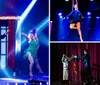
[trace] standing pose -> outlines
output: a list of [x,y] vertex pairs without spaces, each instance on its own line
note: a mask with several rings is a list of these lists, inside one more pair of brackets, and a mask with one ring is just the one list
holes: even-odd
[[88,50],[86,48],[84,51],[84,55],[77,58],[79,59],[83,59],[85,70],[85,76],[87,80],[88,81],[83,83],[91,83],[93,78],[91,74],[90,61],[90,56],[88,54]]
[[72,11],[67,17],[69,17],[70,29],[77,29],[81,42],[83,42],[81,29],[80,25],[81,27],[81,22],[83,18],[81,13],[78,9],[78,7],[76,3],[75,5],[72,6],[76,9]]
[[69,60],[70,62],[73,58],[74,57],[69,57],[71,58],[67,57],[64,53],[62,58],[63,68],[63,80],[68,80],[68,68]]
[[43,73],[40,66],[38,62],[37,56],[37,52],[39,47],[39,42],[36,34],[36,30],[34,29],[33,28],[30,32],[30,38],[24,33],[20,33],[24,36],[25,36],[29,44],[29,46],[26,50],[25,52],[26,54],[24,56],[25,59],[27,57],[30,63],[29,68],[30,73],[28,74],[32,77],[33,76],[32,72],[32,68],[35,61],[36,65],[36,66],[41,74],[42,73]]

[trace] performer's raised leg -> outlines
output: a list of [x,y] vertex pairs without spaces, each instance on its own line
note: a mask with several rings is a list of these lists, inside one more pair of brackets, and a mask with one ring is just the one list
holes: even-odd
[[75,27],[75,23],[71,23],[70,25],[70,29],[78,29]]

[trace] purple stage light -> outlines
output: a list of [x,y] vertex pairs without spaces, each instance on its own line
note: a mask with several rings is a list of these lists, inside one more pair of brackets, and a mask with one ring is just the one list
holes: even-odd
[[53,22],[51,21],[50,21],[51,23]]
[[99,19],[100,17],[98,16],[97,15],[96,19]]
[[69,17],[66,18],[69,19]]
[[47,82],[46,84],[48,85],[50,83]]
[[93,1],[95,0],[91,0],[89,1]]
[[66,17],[62,18],[65,19],[65,18]]
[[91,15],[91,13],[89,12],[87,12],[87,15]]

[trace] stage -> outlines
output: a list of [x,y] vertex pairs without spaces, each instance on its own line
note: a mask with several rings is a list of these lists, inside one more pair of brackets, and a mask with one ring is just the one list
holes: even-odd
[[[39,85],[42,84],[43,85],[48,85],[48,76],[46,75],[41,75],[37,74],[39,75],[34,75],[33,78],[31,78],[27,75],[19,76],[11,78],[0,78],[0,85],[34,85],[32,84],[37,85],[35,84]],[[29,83],[29,81],[33,81],[35,83],[31,84]],[[44,84],[41,83],[44,82],[47,84],[42,83]],[[40,80],[41,82],[39,82]]]
[[84,82],[84,84],[80,81],[69,81],[69,84],[67,83],[62,83],[62,81],[54,81],[56,82],[51,82],[51,85],[96,85],[100,85],[100,84],[99,84],[96,82],[92,84],[85,84]]

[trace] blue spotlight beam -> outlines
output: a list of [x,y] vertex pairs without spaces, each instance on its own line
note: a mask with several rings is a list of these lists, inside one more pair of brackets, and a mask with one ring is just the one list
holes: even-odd
[[7,78],[11,78],[10,73],[10,72],[6,70],[8,69],[2,69],[2,70]]
[[32,0],[32,1],[26,9],[21,16],[21,18],[20,22],[21,22],[25,19],[32,8],[35,4],[37,0]]
[[[48,45],[48,38],[46,37],[47,36],[42,33],[43,30],[49,25],[49,17],[46,17],[44,20],[38,24],[38,25],[35,27],[37,29],[37,34],[40,36],[41,35],[41,37],[39,38],[41,43],[43,43],[44,41],[46,42],[43,44]],[[21,44],[23,44],[26,41],[26,39],[24,39]],[[44,39],[44,41],[41,41],[41,39]],[[41,38],[41,37],[43,37]]]
[[58,40],[62,40],[63,36],[64,38],[64,34],[63,23],[63,16],[61,15],[58,16],[58,22],[59,26],[58,29],[59,27],[58,34]]
[[49,40],[48,37],[46,37],[41,31],[39,34],[39,41],[43,44],[47,46],[49,45],[49,41],[48,43]]
[[36,28],[38,33],[45,29],[49,24],[49,17],[47,17],[34,28]]

